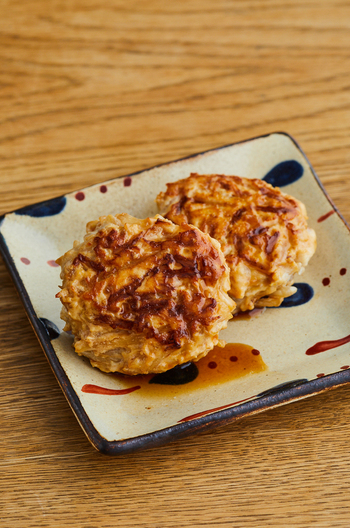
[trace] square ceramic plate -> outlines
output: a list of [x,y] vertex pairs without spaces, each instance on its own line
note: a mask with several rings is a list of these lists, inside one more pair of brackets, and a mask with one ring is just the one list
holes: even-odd
[[[23,301],[30,320],[59,383],[74,413],[92,444],[100,451],[112,455],[161,444],[207,428],[225,424],[251,414],[305,397],[350,382],[350,325],[349,320],[350,240],[348,227],[334,208],[301,150],[291,137],[282,133],[276,133],[210,151],[91,187],[7,214],[0,219],[0,247],[3,257]],[[208,361],[198,363],[198,371],[202,378],[180,385],[149,383],[149,378],[130,378],[105,374],[91,367],[89,361],[74,354],[71,336],[64,332],[60,314],[61,304],[55,297],[60,283],[59,270],[54,261],[72,246],[74,239],[82,240],[87,222],[102,215],[126,212],[136,217],[143,218],[157,214],[155,198],[168,182],[187,177],[192,172],[205,174],[218,173],[253,178],[263,178],[304,202],[307,208],[310,226],[317,231],[318,248],[298,284],[298,292],[276,309],[268,309],[260,317],[234,320],[220,335],[226,342],[248,345],[246,351],[228,356],[224,370],[232,373],[225,379],[208,370]]]

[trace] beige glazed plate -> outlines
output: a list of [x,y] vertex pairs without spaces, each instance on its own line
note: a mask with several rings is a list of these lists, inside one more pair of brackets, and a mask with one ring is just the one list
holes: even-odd
[[[75,415],[92,444],[100,451],[112,455],[158,445],[207,428],[225,424],[254,413],[308,396],[350,382],[350,340],[349,307],[350,247],[349,229],[331,203],[302,151],[291,137],[282,133],[275,133],[199,154],[141,172],[112,180],[4,215],[0,220],[0,250],[21,297],[30,320],[59,383]],[[211,354],[194,365],[188,364],[164,376],[128,377],[103,373],[93,368],[87,360],[76,355],[72,346],[73,337],[62,330],[64,325],[60,318],[61,303],[55,297],[61,283],[56,259],[72,247],[73,241],[83,239],[86,223],[103,215],[126,212],[140,219],[157,214],[155,199],[166,183],[187,177],[192,171],[203,175],[216,173],[251,178],[262,178],[302,201],[306,205],[310,225],[317,233],[318,249],[297,284],[298,292],[284,301],[281,307],[268,309],[262,314],[233,319],[219,336],[231,345],[219,355]]]

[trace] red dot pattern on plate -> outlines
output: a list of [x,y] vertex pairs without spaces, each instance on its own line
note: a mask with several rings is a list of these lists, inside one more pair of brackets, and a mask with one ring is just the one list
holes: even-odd
[[319,342],[314,345],[308,349],[305,353],[305,354],[310,356],[313,355],[336,348],[345,344],[350,343],[350,333],[349,335],[339,339],[335,340],[328,340]]
[[141,388],[141,386],[136,386],[124,389],[111,389],[91,384],[86,384],[82,387],[81,391],[85,393],[93,394],[108,395],[123,395],[128,394],[137,390]]
[[124,186],[127,187],[131,186],[132,180],[132,178],[131,177],[128,177],[124,178]]
[[238,359],[237,356],[231,356],[230,359],[231,362],[235,362],[239,360]]
[[23,257],[20,259],[23,264],[28,265],[30,264],[30,260],[27,258]]
[[208,363],[208,367],[211,369],[215,369],[217,367],[217,363],[215,361],[211,361]]
[[85,199],[85,195],[84,193],[80,191],[81,192],[77,192],[75,196],[75,198],[79,201],[83,201]]
[[256,356],[260,355],[260,351],[256,349],[252,349],[252,354]]
[[47,264],[52,267],[59,267],[59,263],[58,265],[54,260],[51,260],[47,261]]
[[341,268],[339,273],[340,273],[341,276],[345,275],[347,271],[347,269],[345,268]]
[[325,374],[323,373],[319,373],[318,375],[317,373],[317,378],[320,378],[325,376]]
[[215,408],[200,412],[190,416],[188,416],[178,421],[178,423],[179,423],[191,420],[205,415],[209,413],[218,411],[244,402],[249,400],[256,397],[252,396],[239,401],[238,401],[228,404]]
[[106,193],[108,189],[106,185],[101,185],[100,188],[100,192],[102,193]]
[[330,283],[330,278],[327,277],[322,280],[322,283],[324,286],[328,286]]
[[318,218],[317,222],[319,223],[322,222],[327,219],[336,212],[334,211],[336,210],[332,210]]
[[340,369],[343,370],[349,369],[350,367],[349,365],[344,365],[346,366],[341,366]]

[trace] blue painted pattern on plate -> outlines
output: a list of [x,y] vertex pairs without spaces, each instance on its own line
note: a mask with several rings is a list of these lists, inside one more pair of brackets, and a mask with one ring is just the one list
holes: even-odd
[[64,196],[36,204],[24,207],[15,211],[16,214],[21,215],[27,215],[33,217],[41,217],[54,216],[62,212],[66,205],[67,200],[65,196]]
[[295,160],[287,160],[276,165],[266,174],[263,180],[272,185],[278,187],[282,187],[293,183],[302,177],[304,170],[301,164]]
[[297,292],[293,295],[284,299],[280,307],[285,308],[293,307],[297,306],[302,305],[310,301],[314,295],[314,290],[309,284],[305,283],[296,283],[292,285],[297,288]]

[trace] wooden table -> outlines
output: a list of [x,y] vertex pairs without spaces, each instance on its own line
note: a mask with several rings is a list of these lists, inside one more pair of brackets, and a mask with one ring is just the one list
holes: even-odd
[[[350,3],[333,0],[288,1],[237,0],[179,0],[175,3],[156,0],[55,0],[3,0],[0,4],[1,51],[0,92],[1,117],[0,138],[0,213],[187,155],[273,131],[285,131],[296,137],[341,213],[350,222],[350,62]],[[176,527],[350,527],[350,475],[350,387],[342,388],[156,449],[113,458],[104,457],[91,447],[72,413],[39,346],[6,269],[0,264],[0,329],[1,425],[0,527],[169,528]]]

